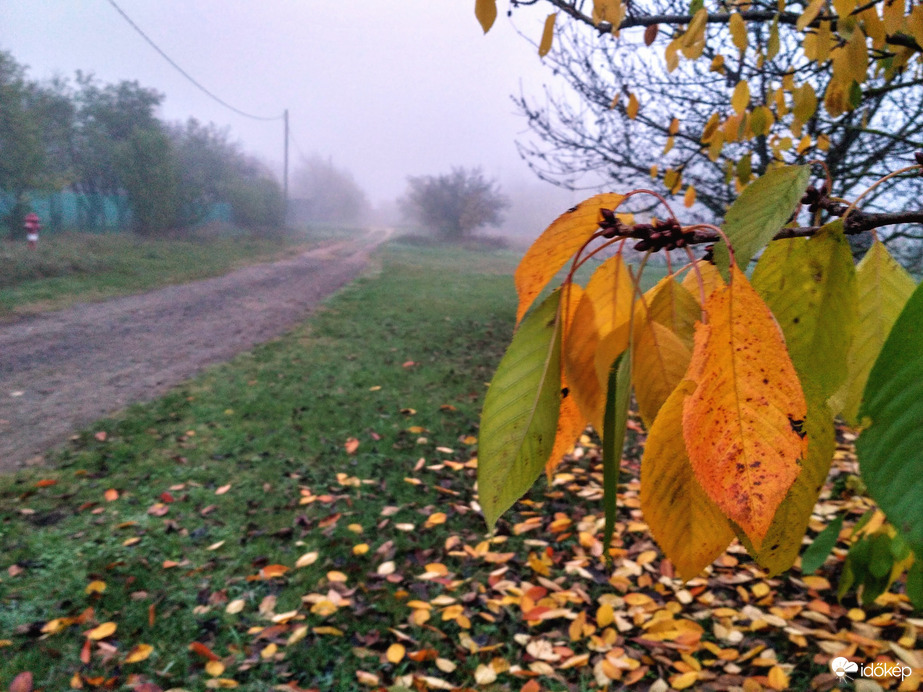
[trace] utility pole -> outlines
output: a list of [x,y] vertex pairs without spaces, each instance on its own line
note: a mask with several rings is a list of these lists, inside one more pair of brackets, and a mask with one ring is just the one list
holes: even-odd
[[283,183],[283,225],[287,224],[288,220],[288,204],[289,194],[288,185],[289,163],[289,113],[287,107],[284,111],[284,160]]

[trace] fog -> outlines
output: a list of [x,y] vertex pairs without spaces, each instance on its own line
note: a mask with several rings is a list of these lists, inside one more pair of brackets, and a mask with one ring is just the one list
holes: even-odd
[[[509,19],[502,12],[490,34],[484,35],[473,14],[473,0],[340,1],[292,0],[117,0],[117,5],[176,64],[219,99],[253,116],[276,117],[288,108],[291,133],[290,163],[316,154],[332,160],[352,174],[373,205],[386,207],[404,191],[406,176],[441,173],[455,166],[478,166],[498,180],[514,204],[504,229],[532,236],[574,201],[574,195],[537,180],[517,154],[514,140],[527,129],[524,119],[516,115],[509,96],[523,89],[536,94],[550,75],[528,39],[539,38],[545,13],[522,7]],[[283,156],[283,120],[257,120],[237,114],[202,91],[152,48],[108,0],[0,0],[0,46],[29,68],[29,78],[40,80],[56,75],[72,78],[76,70],[93,73],[103,82],[134,80],[166,94],[160,117],[180,121],[191,117],[228,127],[233,139],[281,173]]]

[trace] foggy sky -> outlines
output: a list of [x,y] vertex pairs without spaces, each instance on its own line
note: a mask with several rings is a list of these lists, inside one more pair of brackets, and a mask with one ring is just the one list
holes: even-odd
[[[514,139],[527,128],[525,120],[515,115],[509,96],[523,88],[535,94],[550,77],[532,45],[517,33],[517,28],[537,42],[546,11],[528,7],[515,12],[512,22],[505,16],[506,2],[499,1],[500,17],[485,37],[474,16],[471,0],[119,0],[118,4],[174,61],[220,98],[249,113],[271,117],[289,108],[293,143],[290,160],[317,152],[350,171],[375,204],[395,197],[404,191],[406,176],[444,172],[454,165],[480,166],[507,187],[533,186],[564,205],[573,197],[537,181],[515,152]],[[93,73],[106,84],[130,78],[167,95],[159,116],[172,122],[191,117],[229,127],[234,140],[281,171],[283,134],[282,121],[258,122],[239,116],[203,94],[154,51],[105,0],[0,0],[0,46],[29,68],[29,78],[42,80],[57,74],[71,78],[77,69]]]

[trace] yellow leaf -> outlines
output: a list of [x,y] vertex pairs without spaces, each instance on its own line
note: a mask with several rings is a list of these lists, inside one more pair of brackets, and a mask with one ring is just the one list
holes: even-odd
[[353,554],[359,556],[363,555],[369,552],[370,548],[369,544],[361,543],[353,546],[352,551]]
[[480,24],[485,34],[490,30],[497,16],[496,0],[476,0],[475,7],[475,11],[476,17]]
[[639,107],[639,102],[635,94],[631,93],[629,96],[629,102],[626,108],[626,113],[630,119],[635,119],[638,113]]
[[430,528],[437,525],[443,524],[446,522],[447,518],[446,514],[442,512],[436,512],[428,517],[425,523],[425,528]]
[[800,155],[806,151],[811,148],[812,142],[810,135],[805,134],[799,142],[798,146],[796,148],[796,152]]
[[745,80],[741,80],[737,84],[733,92],[731,103],[734,110],[738,115],[742,115],[745,111],[749,103],[750,95],[749,83]]
[[205,665],[205,670],[207,674],[213,677],[217,677],[223,674],[225,667],[220,661],[214,660],[209,660]]
[[135,646],[129,651],[125,659],[124,663],[134,663],[143,661],[147,659],[153,651],[153,647],[150,645],[141,643]]
[[698,675],[697,671],[690,671],[673,676],[670,680],[670,685],[673,689],[678,690],[686,689],[694,685],[698,680]]
[[225,609],[226,613],[231,614],[235,614],[240,613],[243,609],[245,605],[244,599],[234,599],[228,603]]
[[680,122],[678,118],[674,117],[672,120],[670,125],[668,129],[668,135],[675,135],[679,130]]
[[705,46],[707,13],[706,9],[702,7],[695,14],[687,29],[682,36],[681,48],[684,56],[688,59],[693,60],[701,56]]
[[904,0],[892,0],[889,2],[885,2],[882,9],[884,29],[888,35],[893,35],[900,31],[904,22],[905,8],[905,4]]
[[688,185],[684,197],[684,206],[688,208],[693,206],[695,202],[696,198],[696,190],[692,185]]
[[652,534],[667,558],[671,559],[684,581],[693,578],[722,553],[735,536],[721,510],[702,488],[696,478],[688,458],[681,433],[685,398],[696,388],[695,383],[687,380],[682,382],[665,402],[651,428],[641,463],[641,509]]
[[767,675],[767,679],[771,688],[780,691],[789,689],[789,677],[780,666],[776,665],[769,670]]
[[708,261],[697,260],[694,266],[688,270],[681,284],[701,305],[717,289],[724,286],[724,281],[716,267]]
[[543,32],[538,51],[540,57],[544,57],[550,50],[552,46],[554,31],[554,27],[557,13],[551,13],[545,20]]
[[667,140],[661,155],[667,154],[673,147],[675,143],[675,138],[672,136],[668,136]]
[[765,58],[769,60],[773,59],[778,53],[780,48],[779,27],[779,15],[776,15],[770,27],[769,38],[768,36],[765,52]]
[[603,220],[599,209],[612,209],[617,207],[625,197],[612,193],[603,193],[587,199],[558,217],[529,248],[517,267],[514,278],[519,300],[516,320],[518,324],[541,291],[566,263],[597,231],[599,222]]
[[748,45],[748,35],[745,22],[739,12],[736,12],[731,15],[729,22],[729,28],[732,38],[732,42],[741,54],[745,52]]
[[827,0],[812,0],[810,2],[804,11],[799,17],[796,23],[796,28],[799,32],[804,31],[811,22],[818,16],[826,1]]
[[311,565],[318,559],[319,555],[317,551],[313,551],[303,555],[297,560],[295,564],[295,568],[300,568]]
[[95,581],[90,582],[85,589],[85,594],[99,594],[103,593],[106,589],[106,582],[98,580],[93,580]]
[[632,353],[632,380],[640,414],[648,428],[653,423],[660,408],[683,378],[689,364],[691,356],[690,350],[674,332],[664,325],[644,317],[635,318],[634,343]]
[[687,377],[698,384],[695,390],[685,401],[683,421],[683,434],[692,467],[703,488],[729,518],[735,522],[758,549],[771,523],[773,515],[799,473],[799,461],[804,458],[806,442],[799,433],[806,414],[805,398],[781,332],[770,311],[735,263],[731,269],[732,282],[711,294],[704,307],[710,322],[697,325],[694,350]]
[[117,629],[116,623],[112,622],[106,622],[84,633],[86,637],[92,640],[99,640],[104,639],[114,634]]
[[494,682],[497,678],[496,671],[489,665],[483,664],[479,664],[476,669],[474,675],[475,681],[480,685],[485,685]]
[[754,135],[760,136],[768,134],[775,121],[772,111],[767,106],[761,105],[752,110],[750,125]]
[[801,123],[805,123],[815,114],[817,107],[817,98],[814,89],[810,83],[806,82],[793,92],[793,96],[792,111],[796,119]]
[[386,659],[393,664],[399,664],[404,657],[407,649],[400,643],[395,643],[390,645],[386,652]]
[[271,658],[277,653],[278,647],[275,643],[270,643],[260,651],[260,655],[263,660],[267,660]]
[[562,404],[572,397],[581,412],[584,422],[588,421],[601,431],[604,406],[604,385],[608,377],[608,367],[611,363],[606,364],[606,376],[602,380],[598,375],[594,363],[601,340],[621,326],[627,324],[630,317],[634,286],[627,267],[619,254],[608,259],[599,266],[590,278],[573,314],[573,319],[568,315],[569,326],[562,340],[564,371],[569,393]]

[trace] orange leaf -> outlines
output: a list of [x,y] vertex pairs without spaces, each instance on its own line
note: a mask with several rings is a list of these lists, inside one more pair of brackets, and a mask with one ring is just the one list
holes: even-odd
[[682,436],[678,434],[682,425],[684,400],[695,388],[695,383],[687,380],[681,383],[662,406],[650,430],[641,463],[641,509],[652,534],[685,581],[695,577],[727,547],[734,537],[734,533],[719,507],[709,498],[696,479],[688,458]]
[[106,490],[104,494],[105,499],[110,502],[118,499],[119,495],[118,491],[110,488],[111,489]]
[[614,193],[603,193],[587,199],[558,217],[528,249],[516,270],[514,279],[519,299],[516,320],[518,324],[538,295],[565,264],[593,235],[598,229],[598,224],[602,219],[599,209],[614,209],[625,197]]
[[262,579],[269,579],[282,576],[290,569],[287,566],[279,564],[271,564],[273,565],[268,565],[262,568],[259,573]]
[[36,486],[40,488],[48,487],[56,485],[58,481],[54,479],[42,479],[36,482]]
[[[562,395],[555,437],[554,445],[545,466],[546,475],[550,478],[555,469],[560,463],[565,455],[572,450],[577,438],[586,426],[587,419],[583,416],[567,380],[565,372],[561,372],[561,387]],[[567,288],[563,297],[566,301],[563,308],[564,329],[565,333],[573,326],[578,306],[584,295],[583,289],[578,284],[572,284]]]
[[806,416],[805,398],[778,326],[768,308],[736,265],[732,267],[731,282],[711,295],[704,306],[710,323],[697,325],[694,350],[687,377],[696,382],[697,388],[685,401],[683,417],[683,436],[695,476],[708,494],[729,518],[736,522],[757,548],[761,544],[776,511],[799,472],[807,445],[800,427]]
[[345,451],[349,454],[354,454],[357,450],[360,443],[358,439],[354,437],[349,437],[344,445]]
[[219,657],[205,645],[199,642],[194,642],[189,645],[189,650],[198,655],[211,661],[220,661]]
[[89,664],[91,657],[91,639],[86,639],[81,649],[79,656],[80,660],[85,664]]

